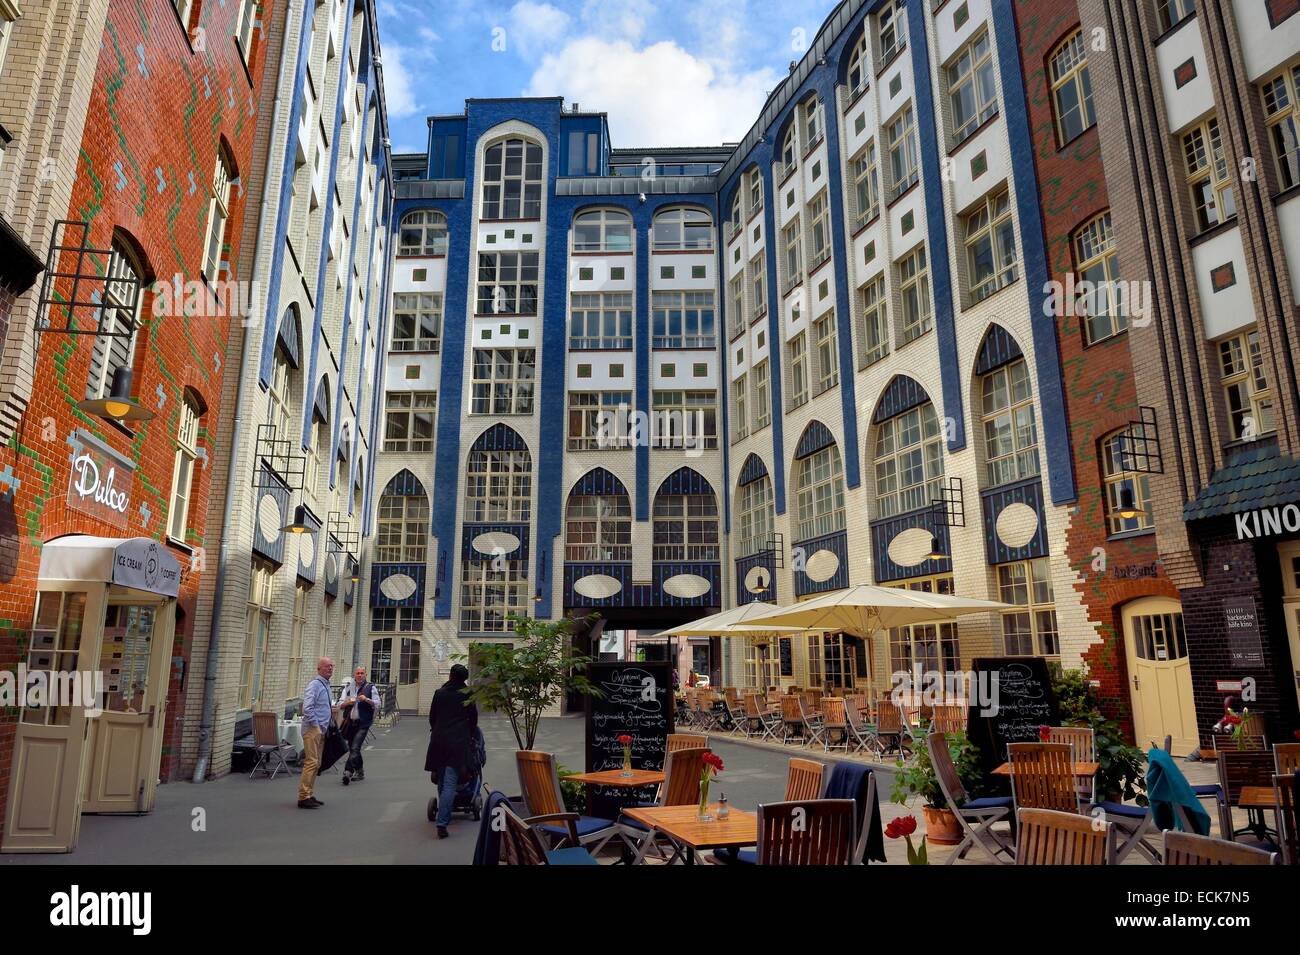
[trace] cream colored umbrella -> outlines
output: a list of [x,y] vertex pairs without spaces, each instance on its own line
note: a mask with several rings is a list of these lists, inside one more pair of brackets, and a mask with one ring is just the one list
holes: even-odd
[[764,634],[796,633],[803,632],[805,628],[798,626],[773,625],[764,622],[756,625],[752,622],[753,618],[782,609],[772,604],[761,602],[753,602],[696,620],[658,633],[657,636],[676,637],[711,637],[760,636]]
[[825,594],[791,606],[777,608],[747,617],[745,624],[749,627],[793,627],[811,631],[841,631],[861,637],[869,637],[877,631],[910,624],[952,619],[965,614],[1012,609],[1011,605],[993,601],[871,585],[858,585]]

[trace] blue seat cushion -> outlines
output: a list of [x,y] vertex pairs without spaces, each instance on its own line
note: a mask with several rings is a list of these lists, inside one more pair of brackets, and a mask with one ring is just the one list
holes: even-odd
[[[585,816],[580,817],[574,822],[579,838],[595,833],[614,825],[609,819]],[[560,836],[567,836],[569,831],[566,825],[560,824],[546,824],[538,827],[543,831],[551,835]]]
[[548,865],[600,865],[585,848],[577,847],[569,847],[546,851],[546,857]]
[[1148,815],[1148,808],[1116,802],[1105,801],[1096,804],[1108,814],[1127,818],[1140,819]]
[[713,851],[714,859],[725,864],[757,865],[757,853],[756,849],[717,849]]
[[626,827],[635,829],[639,831],[646,832],[650,831],[649,827],[642,823],[632,818],[625,815],[619,815],[618,823]]
[[996,796],[994,797],[983,797],[968,801],[960,808],[975,810],[997,808],[1010,808],[1014,805],[1012,796]]
[[1211,784],[1203,784],[1193,785],[1192,789],[1196,796],[1201,797],[1208,797],[1212,796],[1217,799],[1222,799],[1222,790],[1220,784],[1215,783]]

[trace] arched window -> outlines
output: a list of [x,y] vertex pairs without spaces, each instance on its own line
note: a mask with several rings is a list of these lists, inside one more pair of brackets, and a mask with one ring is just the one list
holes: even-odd
[[174,464],[172,491],[168,514],[168,538],[185,543],[193,481],[194,463],[197,458],[197,436],[199,421],[204,409],[197,394],[187,389],[180,404]]
[[629,214],[621,210],[606,209],[584,212],[575,217],[573,231],[573,252],[628,252],[632,250],[632,220]]
[[1060,43],[1049,57],[1051,91],[1057,127],[1058,145],[1064,146],[1096,123],[1090,77],[1081,28]]
[[731,204],[730,221],[732,236],[741,228],[742,222],[741,201],[739,189],[734,196]]
[[377,512],[375,561],[380,562],[421,563],[426,560],[430,529],[430,509],[427,496],[420,482],[407,471],[402,471],[389,482],[380,498]]
[[1075,261],[1075,269],[1080,285],[1078,299],[1075,304],[1075,310],[1083,319],[1086,343],[1091,344],[1126,331],[1127,317],[1124,304],[1114,292],[1119,280],[1118,260],[1110,212],[1106,211],[1092,218],[1075,232],[1072,243]]
[[836,445],[832,443],[799,460],[795,468],[796,523],[795,539],[803,541],[845,529],[844,488],[841,456]]
[[1153,522],[1150,512],[1150,490],[1148,474],[1132,470],[1132,432],[1129,427],[1109,434],[1102,441],[1101,454],[1107,527],[1108,533],[1116,534],[1145,529],[1152,526]]
[[750,219],[763,209],[763,185],[761,172],[756,167],[751,169],[746,178],[747,214]]
[[943,470],[941,429],[933,404],[927,401],[920,405],[883,421],[878,426],[874,450],[877,511],[875,517],[884,518],[928,507],[938,498]]
[[203,274],[210,282],[219,279],[222,251],[226,241],[226,233],[230,215],[230,204],[231,182],[235,175],[232,162],[223,144],[218,150],[208,210]]
[[630,501],[626,493],[614,493],[598,495],[577,493],[577,488],[568,498],[566,509],[566,560],[576,562],[628,562],[632,561]]
[[779,157],[778,179],[783,179],[787,176],[797,167],[799,158],[798,134],[797,123],[791,120],[782,139]]
[[702,480],[697,482],[676,482],[670,477],[660,488],[653,503],[653,545],[652,556],[654,561],[716,561],[720,559],[718,510],[715,493]]
[[806,154],[822,139],[824,128],[821,101],[817,96],[810,96],[799,105],[799,116],[801,136],[803,150]]
[[297,387],[296,382],[297,374],[283,348],[277,347],[274,353],[270,386],[268,390],[269,408],[268,422],[274,425],[277,440],[288,440],[294,432],[292,424]]
[[982,376],[982,419],[985,441],[986,487],[991,488],[1037,475],[1040,471],[1036,421],[1031,381],[1025,359],[1019,358]]
[[774,532],[774,512],[772,483],[766,474],[740,486],[737,495],[737,509],[739,529],[739,546],[737,556],[743,558],[771,549]]
[[855,98],[868,86],[869,78],[867,51],[867,37],[865,29],[858,37],[850,55],[848,69],[846,74],[849,99]]
[[529,522],[531,513],[531,486],[532,474],[531,455],[523,447],[513,450],[491,450],[479,447],[470,452],[467,464],[464,518],[466,522]]
[[510,138],[491,145],[486,149],[483,180],[481,220],[503,220],[536,219],[541,217],[542,179],[542,150],[539,144],[520,138]]
[[400,225],[399,246],[398,255],[424,256],[447,255],[448,234],[446,219],[442,213],[434,210],[423,210],[408,213],[402,217]]
[[108,397],[115,372],[121,369],[132,370],[146,278],[145,271],[132,249],[122,237],[114,236],[105,291],[105,302],[99,322],[102,333],[95,337],[86,392],[87,399]]
[[712,220],[708,213],[699,209],[683,207],[675,207],[659,212],[655,217],[653,225],[653,246],[655,251],[674,250],[708,251],[713,248],[712,235]]

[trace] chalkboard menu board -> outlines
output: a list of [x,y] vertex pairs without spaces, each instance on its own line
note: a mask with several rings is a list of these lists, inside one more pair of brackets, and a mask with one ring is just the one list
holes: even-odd
[[792,639],[788,637],[779,638],[780,672],[781,677],[793,677],[794,673],[792,643]]
[[[588,696],[586,712],[586,771],[595,772],[623,768],[623,748],[617,737],[626,734],[633,738],[631,749],[633,769],[663,770],[668,736],[674,730],[671,706],[671,663],[620,662],[616,663],[593,663],[588,668],[588,679],[603,692],[601,697]],[[590,813],[601,818],[617,818],[620,809],[629,803],[654,799],[653,786],[647,790],[620,790],[607,787],[589,787]]]
[[1040,657],[975,658],[972,664],[973,672],[967,736],[979,749],[983,766],[988,771],[1007,761],[1007,744],[1015,742],[1039,742],[1041,725],[1059,725],[1058,705],[1051,685],[1046,658]]

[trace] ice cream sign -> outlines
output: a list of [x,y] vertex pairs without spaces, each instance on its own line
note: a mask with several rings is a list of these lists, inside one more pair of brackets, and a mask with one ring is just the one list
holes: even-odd
[[134,476],[134,464],[86,432],[78,431],[71,437],[74,447],[67,496],[68,506],[119,528],[125,528]]

